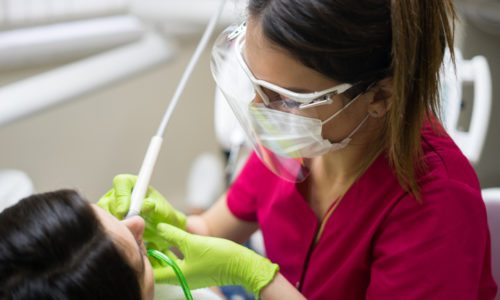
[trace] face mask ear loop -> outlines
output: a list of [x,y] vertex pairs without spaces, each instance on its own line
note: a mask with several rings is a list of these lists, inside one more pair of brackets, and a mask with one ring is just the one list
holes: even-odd
[[369,118],[369,114],[368,113],[365,117],[355,129],[353,129],[349,135],[337,144],[343,145],[341,147],[341,148],[345,147],[351,140],[352,136],[357,132],[368,119]]
[[323,125],[335,118],[338,115],[343,111],[346,109],[353,103],[357,100],[358,100],[362,93],[361,93],[353,99],[346,105],[338,111],[331,116],[325,120],[320,123]]
[[363,125],[368,119],[369,118],[369,114],[368,113],[365,117],[355,129],[348,135],[346,139],[351,139],[351,138]]

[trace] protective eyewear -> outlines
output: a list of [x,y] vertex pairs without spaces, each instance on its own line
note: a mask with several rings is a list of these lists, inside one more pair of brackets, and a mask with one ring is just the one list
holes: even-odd
[[332,103],[335,95],[341,94],[350,89],[353,85],[345,83],[320,91],[309,93],[297,93],[263,80],[256,78],[248,66],[243,56],[244,39],[246,32],[246,23],[243,23],[234,30],[230,32],[224,40],[229,43],[233,42],[237,44],[233,48],[235,51],[235,57],[243,70],[250,80],[255,90],[259,95],[266,106],[273,107],[278,103],[288,109],[304,109]]

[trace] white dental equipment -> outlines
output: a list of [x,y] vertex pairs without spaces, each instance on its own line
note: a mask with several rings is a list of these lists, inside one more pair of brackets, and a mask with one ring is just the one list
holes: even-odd
[[[478,55],[469,60],[464,59],[460,50],[455,48],[456,74],[452,64],[449,52],[446,52],[444,68],[444,86],[443,109],[444,109],[443,122],[448,133],[472,164],[477,164],[480,159],[485,142],[489,123],[492,104],[492,88],[491,75],[488,63],[485,57]],[[463,110],[463,86],[472,85],[474,90],[473,100],[471,104],[472,109],[469,123],[466,129],[461,128],[459,120]]]
[[217,11],[211,18],[203,35],[188,65],[185,70],[177,87],[173,97],[164,115],[156,134],[152,138],[149,145],[138,176],[137,181],[134,187],[131,198],[131,202],[127,218],[134,216],[139,214],[156,162],[163,140],[164,133],[167,125],[190,76],[203,51],[207,44],[212,34],[216,24],[224,8],[226,0],[222,0]]

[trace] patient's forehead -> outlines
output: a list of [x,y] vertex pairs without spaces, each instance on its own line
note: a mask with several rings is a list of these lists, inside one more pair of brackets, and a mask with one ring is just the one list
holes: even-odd
[[134,267],[138,265],[136,255],[134,255],[134,251],[129,251],[128,247],[135,246],[136,242],[135,239],[129,229],[121,222],[109,213],[100,207],[95,204],[91,204],[97,217],[102,225],[104,229],[112,238],[116,245],[121,251],[126,258],[132,265]]
[[94,204],[92,206],[104,229],[111,237],[116,246],[130,264],[131,267],[138,271],[141,283],[141,287],[144,299],[152,299],[154,292],[154,282],[152,270],[148,260],[143,258],[139,248],[138,243],[129,229],[124,222],[120,221],[105,210]]

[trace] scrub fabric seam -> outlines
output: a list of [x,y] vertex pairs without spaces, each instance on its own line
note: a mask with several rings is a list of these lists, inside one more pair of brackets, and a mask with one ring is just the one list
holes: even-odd
[[316,224],[315,235],[314,233],[313,239],[309,247],[304,264],[302,270],[301,276],[297,285],[297,289],[301,292],[307,272],[310,260],[313,252],[319,242],[327,222],[328,222],[339,205],[343,197],[339,197],[341,198],[333,202],[323,217],[321,222]]
[[[432,149],[432,153],[433,153],[438,157],[441,164],[446,171],[446,174],[449,180],[449,177],[450,179],[448,167],[444,162],[444,160],[440,153],[436,150],[436,149],[428,140],[424,135],[421,135],[421,138],[424,143],[430,148]],[[431,130],[432,130],[434,131],[435,130],[431,128]],[[425,161],[424,159],[424,163],[425,165]]]

